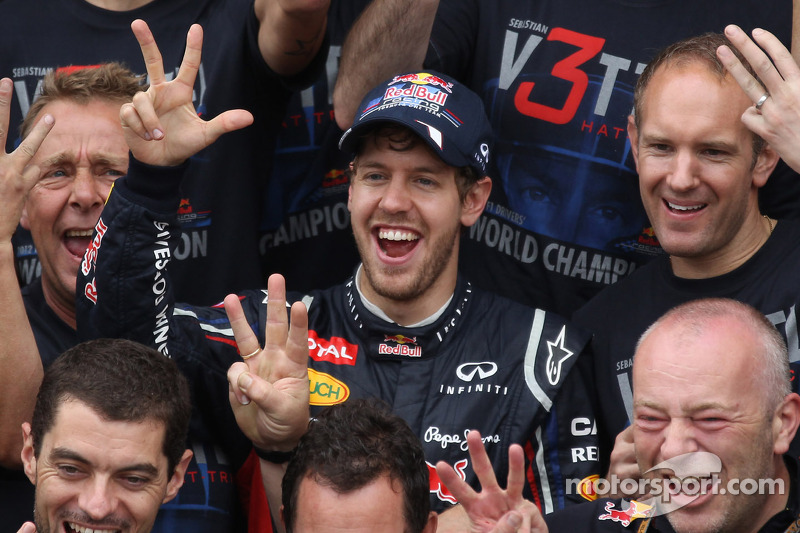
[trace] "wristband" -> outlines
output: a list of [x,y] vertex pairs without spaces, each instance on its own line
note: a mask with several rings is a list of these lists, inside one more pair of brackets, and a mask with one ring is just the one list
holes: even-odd
[[259,458],[271,463],[278,464],[283,464],[289,462],[294,455],[295,450],[288,451],[284,452],[280,451],[268,451],[254,446],[254,451]]

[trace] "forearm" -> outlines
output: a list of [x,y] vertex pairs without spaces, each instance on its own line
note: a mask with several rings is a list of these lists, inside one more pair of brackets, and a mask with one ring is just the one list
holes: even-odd
[[261,478],[275,527],[276,533],[286,533],[280,512],[282,504],[282,480],[286,471],[287,463],[277,464],[260,459]]
[[343,46],[338,77],[333,96],[336,120],[339,126],[344,130],[352,124],[358,105],[366,93],[383,80],[395,75],[422,69],[439,0],[374,0],[361,15],[351,29]]
[[0,388],[4,397],[0,404],[0,466],[7,468],[21,468],[20,452],[22,447],[21,426],[22,422],[31,420],[36,395],[42,379],[43,370],[35,339],[28,320],[15,272],[13,247],[10,241],[0,242],[0,337],[3,341],[0,351]]
[[77,302],[78,333],[81,339],[104,337],[124,337],[155,347],[164,353],[174,297],[167,268],[177,237],[176,214],[179,200],[178,185],[183,174],[182,168],[148,167],[132,160],[128,175],[118,181],[101,215],[96,232],[78,273]]
[[259,23],[258,41],[262,56],[271,69],[280,75],[289,76],[297,74],[307,67],[320,50],[325,34],[329,0],[305,0],[294,2],[281,2],[277,0],[256,0],[254,7]]

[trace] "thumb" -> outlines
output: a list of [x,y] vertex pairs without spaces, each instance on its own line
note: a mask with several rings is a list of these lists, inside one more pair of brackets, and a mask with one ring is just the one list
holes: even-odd
[[223,134],[246,127],[253,123],[253,115],[248,111],[240,109],[226,111],[206,122],[206,140],[207,144],[211,144]]

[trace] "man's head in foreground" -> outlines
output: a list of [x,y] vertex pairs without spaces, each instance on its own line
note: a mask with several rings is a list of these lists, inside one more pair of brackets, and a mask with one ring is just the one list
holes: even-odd
[[38,167],[40,178],[29,194],[20,223],[30,231],[42,266],[42,282],[46,301],[63,320],[75,328],[74,294],[78,267],[90,240],[92,232],[114,181],[128,171],[128,147],[124,139],[119,117],[120,106],[142,90],[141,79],[126,68],[114,62],[93,68],[52,72],[44,78],[41,94],[32,105],[21,127],[21,134],[24,139],[39,119],[47,114],[54,116],[55,124],[30,162]]
[[[788,449],[800,422],[800,396],[790,392],[788,355],[784,342],[772,324],[756,310],[739,302],[723,299],[695,300],[675,308],[663,316],[644,333],[637,347],[633,369],[634,411],[633,423],[636,457],[644,477],[651,480],[686,475],[677,471],[699,452],[714,454],[722,463],[717,488],[726,491],[715,495],[711,485],[711,472],[695,472],[682,492],[670,492],[669,499],[676,508],[666,515],[676,531],[683,533],[698,531],[755,531],[786,505],[789,489],[789,478],[783,455]],[[783,480],[783,490],[770,495],[768,487],[753,494],[745,490],[751,480]]]
[[23,424],[24,445],[22,455],[25,472],[36,488],[35,521],[40,533],[81,533],[85,528],[125,532],[148,532],[152,527],[160,505],[174,497],[183,483],[185,471],[192,454],[185,446],[191,409],[188,384],[173,361],[151,349],[131,341],[100,339],[79,344],[59,357],[46,371],[37,399],[32,422]]
[[480,98],[464,86],[441,75],[419,73],[396,77],[374,88],[362,102],[354,125],[343,136],[339,146],[354,154],[348,205],[354,234],[363,265],[359,287],[366,298],[381,308],[395,321],[407,325],[426,318],[439,309],[452,294],[457,276],[458,244],[462,227],[474,225],[483,210],[491,190],[491,179],[487,177],[491,132]]
[[311,424],[302,438],[283,478],[283,517],[287,533],[309,533],[320,530],[375,531],[405,533],[430,533],[436,530],[436,514],[429,511],[429,475],[422,448],[418,438],[403,419],[390,413],[386,406],[376,401],[354,400],[325,409]]
[[773,225],[761,216],[758,206],[758,189],[763,186],[777,163],[778,155],[742,123],[741,116],[747,107],[753,104],[716,56],[717,47],[730,42],[722,34],[706,34],[678,42],[665,49],[648,65],[637,82],[634,98],[634,115],[629,118],[628,131],[639,177],[641,198],[656,234],[664,250],[673,257],[672,267],[677,275],[684,277],[709,277],[729,271],[748,258],[766,241]]

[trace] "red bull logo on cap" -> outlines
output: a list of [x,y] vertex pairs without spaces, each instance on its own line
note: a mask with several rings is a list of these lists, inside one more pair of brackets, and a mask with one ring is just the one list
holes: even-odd
[[[439,500],[455,504],[457,503],[457,499],[444,484],[441,480],[438,473],[433,465],[426,461],[429,473],[430,489],[430,493],[436,494]],[[456,462],[453,466],[456,473],[460,479],[465,480],[466,478],[465,470],[468,464],[468,459],[463,459]]]
[[449,93],[452,93],[453,84],[433,74],[423,72],[421,73],[414,73],[397,76],[388,84],[391,85],[398,83],[406,83],[408,82],[418,84],[424,84],[437,86],[443,89]]

